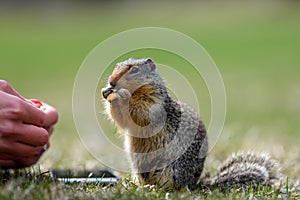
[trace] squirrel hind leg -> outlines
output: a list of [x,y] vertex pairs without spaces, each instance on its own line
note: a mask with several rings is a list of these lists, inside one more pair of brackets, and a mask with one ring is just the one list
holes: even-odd
[[183,174],[181,175],[183,176],[173,176],[173,181],[174,187],[176,190],[180,190],[180,189],[185,187],[190,191],[194,191],[199,188],[198,187],[197,181],[198,182],[200,177],[200,173],[196,172],[197,173]]
[[190,191],[194,191],[194,190],[198,189],[198,187],[197,183],[198,179],[195,180],[190,182],[187,186],[187,187]]

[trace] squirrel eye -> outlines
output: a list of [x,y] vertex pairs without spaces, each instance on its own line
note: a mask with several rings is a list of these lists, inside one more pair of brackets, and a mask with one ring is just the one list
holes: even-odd
[[133,67],[130,72],[130,74],[133,74],[138,72],[139,70],[137,67]]

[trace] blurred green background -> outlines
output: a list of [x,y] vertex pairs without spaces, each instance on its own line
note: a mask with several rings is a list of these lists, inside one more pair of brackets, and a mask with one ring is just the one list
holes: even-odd
[[[232,151],[253,149],[259,151],[268,151],[287,165],[288,173],[299,176],[299,169],[296,167],[300,160],[299,150],[300,138],[300,13],[300,4],[296,1],[251,1],[247,2],[231,1],[226,2],[168,1],[161,2],[133,1],[94,1],[58,2],[44,1],[37,4],[8,5],[0,2],[0,79],[5,79],[26,98],[37,98],[55,106],[61,116],[51,139],[51,148],[39,163],[46,168],[54,167],[63,168],[85,168],[101,166],[84,148],[76,131],[72,116],[72,92],[75,76],[82,62],[92,49],[102,41],[116,33],[133,28],[150,26],[170,28],[181,32],[193,38],[205,48],[217,65],[222,75],[226,89],[227,101],[227,116],[223,132],[217,144],[211,153],[211,158],[222,160]],[[131,52],[128,56],[152,57],[156,61],[179,67],[185,62],[175,62],[172,56],[158,51]],[[209,121],[210,102],[206,93],[200,107],[207,105],[202,114],[204,122]],[[121,141],[121,138],[112,131],[111,137]],[[201,100],[201,90],[199,94]]]

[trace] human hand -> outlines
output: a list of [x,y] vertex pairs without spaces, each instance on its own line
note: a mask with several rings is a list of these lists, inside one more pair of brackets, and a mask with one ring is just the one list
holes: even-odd
[[45,150],[49,145],[49,136],[53,130],[53,125],[57,122],[58,115],[55,109],[47,104],[43,103],[44,111],[40,109],[33,103],[20,95],[5,81],[0,81],[0,168],[18,168],[30,166],[36,163]]

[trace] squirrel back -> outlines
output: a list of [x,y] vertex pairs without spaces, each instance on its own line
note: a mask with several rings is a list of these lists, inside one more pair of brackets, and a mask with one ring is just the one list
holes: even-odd
[[[147,184],[154,184],[163,187],[179,189],[187,186],[191,191],[198,187],[197,183],[203,170],[205,160],[207,155],[208,147],[207,135],[205,127],[196,113],[187,105],[181,102],[174,100],[168,93],[163,81],[157,72],[154,62],[150,59],[130,59],[117,64],[108,80],[108,86],[102,89],[102,93],[106,103],[107,114],[118,127],[125,137],[124,142],[124,147],[128,154],[128,158],[131,168],[133,178],[139,182]],[[243,154],[239,154],[228,159],[215,177],[205,177],[200,183],[200,185],[210,187],[219,187],[235,185],[264,184],[271,184],[276,177],[275,163],[265,155]]]

